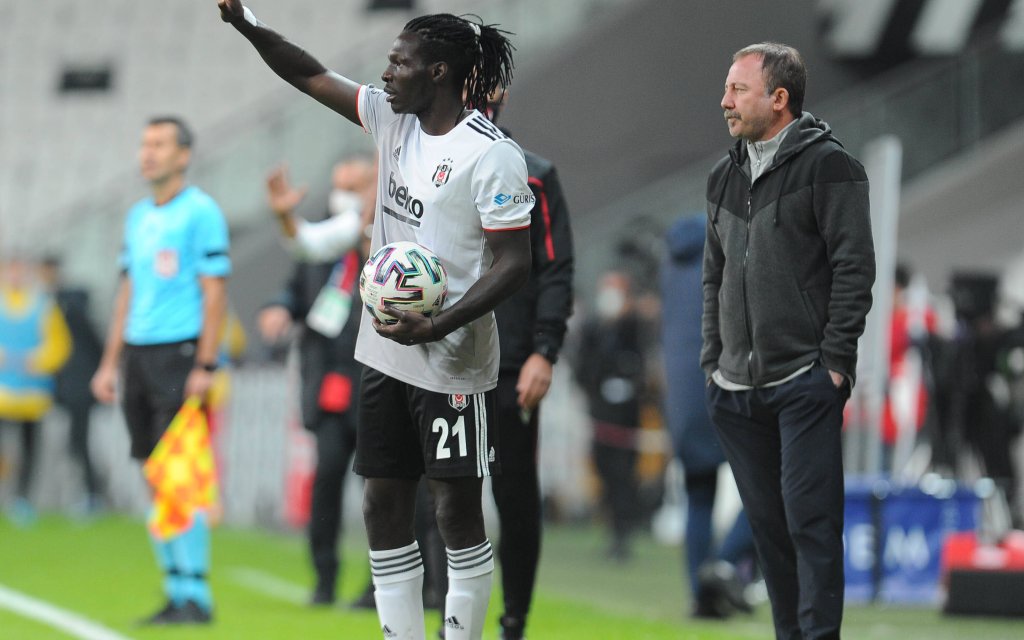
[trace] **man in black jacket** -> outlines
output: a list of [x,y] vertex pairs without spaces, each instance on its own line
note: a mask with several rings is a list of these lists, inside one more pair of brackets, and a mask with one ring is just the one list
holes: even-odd
[[800,53],[784,44],[764,43],[743,48],[734,55],[721,105],[736,146],[713,169],[707,184],[708,215],[703,278],[704,297],[702,366],[708,378],[708,404],[752,526],[771,601],[778,640],[839,638],[843,607],[843,481],[841,435],[843,407],[855,379],[857,341],[864,328],[875,273],[866,175],[860,163],[846,152],[825,123],[802,110],[806,73]]
[[[523,636],[531,603],[541,545],[541,496],[538,475],[539,404],[548,391],[573,305],[574,252],[569,214],[556,169],[549,160],[524,149],[530,188],[536,199],[531,215],[532,269],[527,284],[495,308],[500,348],[500,360],[496,402],[499,436],[503,448],[502,473],[492,477],[492,491],[500,520],[499,557],[505,611],[500,619],[503,640],[520,640]],[[496,123],[508,99],[508,89],[502,89],[492,95],[486,115]]]
[[533,267],[527,284],[495,308],[501,354],[496,398],[499,434],[503,448],[502,473],[492,478],[492,491],[500,518],[499,557],[505,612],[501,618],[502,640],[521,640],[532,596],[541,543],[541,500],[537,465],[539,403],[547,393],[566,330],[566,322],[572,310],[574,257],[569,215],[556,170],[550,161],[524,149],[531,189],[537,198],[530,227]]

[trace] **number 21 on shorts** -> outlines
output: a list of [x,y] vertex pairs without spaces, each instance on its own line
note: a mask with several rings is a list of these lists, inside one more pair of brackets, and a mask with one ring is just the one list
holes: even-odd
[[444,418],[436,418],[432,424],[432,431],[440,434],[437,444],[436,455],[436,460],[449,459],[453,456],[448,443],[449,438],[456,439],[458,447],[458,457],[465,457],[467,454],[467,448],[465,424],[464,416],[460,415],[453,425],[449,425],[448,421]]

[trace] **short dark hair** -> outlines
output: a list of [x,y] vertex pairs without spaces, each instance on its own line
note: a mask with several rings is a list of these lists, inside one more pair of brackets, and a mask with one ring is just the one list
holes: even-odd
[[773,42],[763,42],[744,47],[733,55],[733,62],[750,55],[756,55],[761,59],[766,91],[769,95],[779,88],[785,88],[789,95],[788,108],[793,117],[802,116],[807,73],[803,58],[797,49],[784,44]]
[[910,282],[912,273],[910,267],[906,263],[898,262],[895,268],[894,279],[895,285],[900,288],[906,288]]
[[423,16],[410,20],[404,27],[405,32],[415,33],[421,37],[421,48],[425,61],[429,63],[441,61],[447,62],[457,89],[466,91],[466,106],[481,109],[486,108],[488,96],[497,88],[510,85],[514,66],[512,53],[515,49],[508,38],[509,32],[497,28],[497,25],[484,25],[478,16],[458,16],[442,13]]
[[164,124],[173,124],[176,128],[176,141],[179,146],[185,148],[191,148],[194,143],[194,136],[191,130],[181,117],[165,115],[152,117],[146,125],[153,126]]

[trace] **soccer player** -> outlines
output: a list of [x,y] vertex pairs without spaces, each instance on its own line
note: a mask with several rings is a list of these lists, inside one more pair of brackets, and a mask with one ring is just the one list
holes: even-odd
[[493,308],[525,283],[531,266],[529,224],[534,197],[529,188],[522,150],[470,105],[483,105],[490,92],[511,82],[512,46],[501,30],[444,13],[412,19],[392,44],[380,89],[358,84],[327,69],[301,49],[258,21],[238,0],[218,0],[222,17],[249,39],[272,70],[290,83],[373,134],[380,154],[378,199],[371,251],[396,240],[416,241],[437,253],[449,272],[449,307],[433,318],[410,312],[395,312],[397,322],[386,326],[363,317],[355,357],[367,366],[362,385],[355,470],[365,477],[364,510],[378,613],[385,638],[423,638],[422,559],[413,534],[414,504],[419,477],[425,474],[435,499],[438,524],[448,550],[449,586],[444,625],[448,639],[481,638],[493,570],[492,550],[484,530],[481,503],[482,477],[497,470],[498,444],[494,438],[494,389],[498,375],[498,343]]
[[[211,386],[218,361],[219,337],[226,310],[226,281],[231,269],[227,226],[219,206],[205,193],[186,183],[185,174],[190,161],[193,136],[184,122],[177,117],[156,117],[143,130],[139,159],[142,176],[149,184],[153,195],[136,203],[128,212],[120,261],[122,272],[102,361],[90,384],[99,401],[110,404],[119,396],[131,439],[131,456],[141,462],[148,457],[188,396],[205,397]],[[209,514],[197,513],[190,528],[166,540],[153,536],[153,546],[165,579],[166,606],[145,621],[151,624],[206,624],[212,620],[212,598],[207,579],[209,564]]]

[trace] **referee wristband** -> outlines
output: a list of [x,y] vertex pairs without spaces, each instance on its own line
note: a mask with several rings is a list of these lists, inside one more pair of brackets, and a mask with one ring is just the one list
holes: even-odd
[[201,363],[197,362],[194,367],[194,368],[203,370],[210,373],[216,372],[218,368],[218,364],[214,362],[215,363]]

